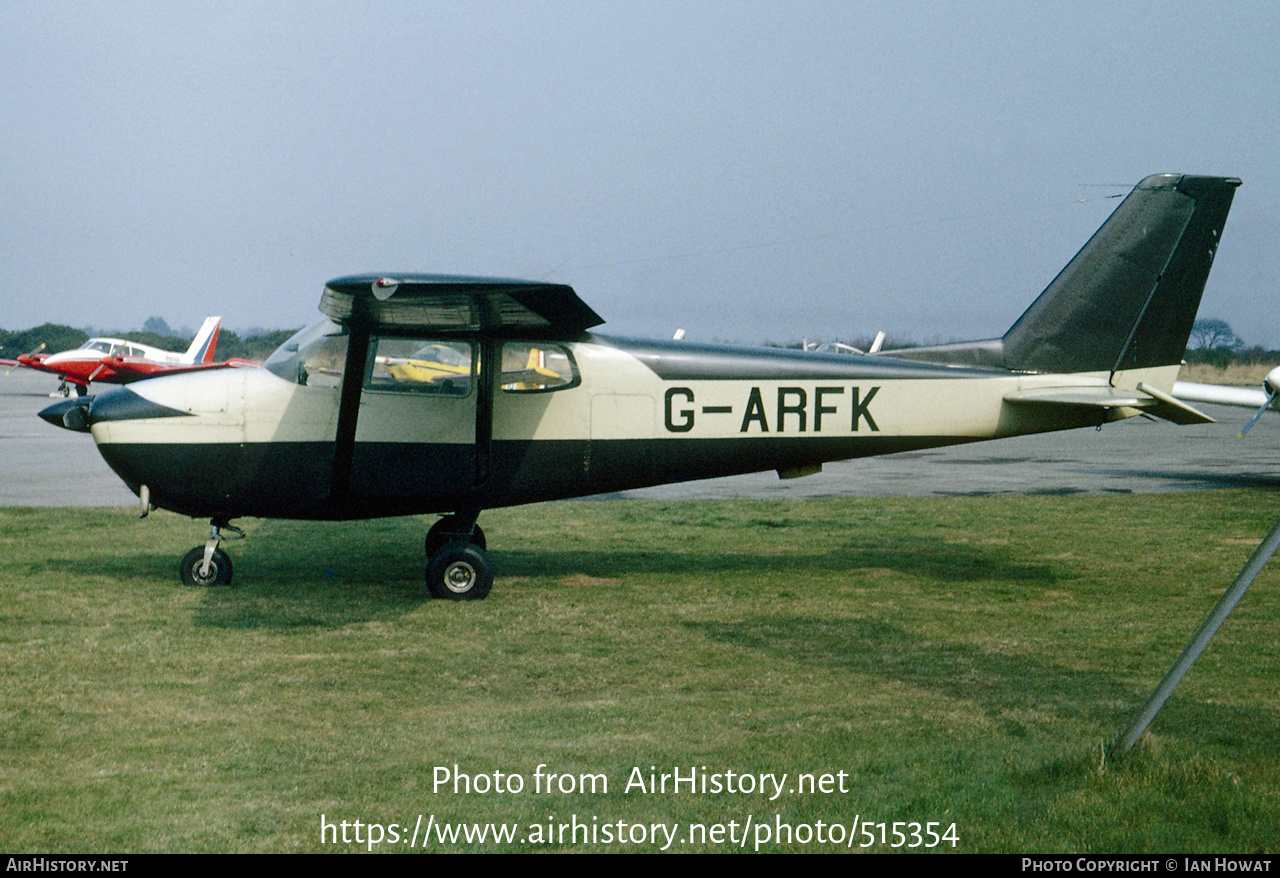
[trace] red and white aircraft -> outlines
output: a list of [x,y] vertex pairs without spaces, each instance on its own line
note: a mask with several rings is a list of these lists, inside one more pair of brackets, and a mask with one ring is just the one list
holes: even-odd
[[19,365],[59,375],[63,380],[62,390],[68,395],[73,386],[77,395],[84,395],[90,383],[96,381],[118,384],[125,384],[160,374],[167,374],[228,366],[257,365],[245,360],[230,360],[223,363],[214,363],[213,359],[220,327],[220,316],[209,316],[185,353],[178,353],[120,339],[107,337],[91,338],[81,348],[49,355],[36,353],[20,355],[17,361]]

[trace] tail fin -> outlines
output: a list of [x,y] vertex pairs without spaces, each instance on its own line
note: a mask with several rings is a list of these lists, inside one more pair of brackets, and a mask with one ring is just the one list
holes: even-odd
[[183,356],[183,362],[193,364],[208,364],[213,362],[220,326],[220,317],[215,315],[207,317],[188,350]]
[[1007,367],[1023,371],[1056,372],[1114,371],[1180,363],[1239,179],[1165,175],[1149,177],[1140,183],[1085,246],[1002,338]]
[[1180,364],[1234,192],[1242,181],[1232,178],[1156,174],[1140,182],[1089,241],[1000,339],[903,351],[903,358],[992,366],[1027,372],[1067,373],[1113,371]]

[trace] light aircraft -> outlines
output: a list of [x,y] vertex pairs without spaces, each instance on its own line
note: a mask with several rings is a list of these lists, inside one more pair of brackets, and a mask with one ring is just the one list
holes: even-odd
[[[62,390],[69,395],[69,386],[74,388],[77,395],[83,396],[93,381],[123,384],[165,373],[189,371],[225,366],[213,362],[221,317],[209,316],[185,353],[172,352],[134,342],[108,337],[91,338],[80,348],[50,355],[37,353],[20,355],[17,362],[22,366],[59,375],[63,379]],[[233,365],[252,365],[245,361],[227,361]]]
[[[1174,174],[1144,179],[1020,318],[998,339],[858,355],[619,338],[591,333],[603,320],[565,284],[414,274],[352,276],[329,281],[319,303],[325,319],[292,337],[259,368],[164,376],[51,406],[40,413],[50,423],[91,433],[104,459],[140,498],[143,515],[152,505],[211,521],[209,538],[182,558],[179,575],[188,584],[219,585],[232,581],[232,563],[220,545],[233,519],[249,516],[321,520],[443,513],[426,535],[426,586],[433,596],[459,600],[485,597],[494,575],[478,517],[484,509],[773,469],[785,478],[817,473],[824,462],[1093,425],[1144,414],[1186,424],[1212,420],[1170,394],[1239,179]],[[397,375],[390,367],[401,359],[427,363],[422,375]]]
[[1173,391],[1175,397],[1186,401],[1255,408],[1256,412],[1239,434],[1242,439],[1268,409],[1280,410],[1277,403],[1280,398],[1280,366],[1266,374],[1261,389],[1254,388],[1206,384],[1190,382],[1176,382]]

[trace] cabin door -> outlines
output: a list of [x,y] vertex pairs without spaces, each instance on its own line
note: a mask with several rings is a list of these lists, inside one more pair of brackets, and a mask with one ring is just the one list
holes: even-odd
[[360,400],[349,488],[354,495],[393,500],[439,497],[444,500],[474,488],[478,480],[477,419],[479,392],[478,346],[471,340],[373,336],[370,340]]

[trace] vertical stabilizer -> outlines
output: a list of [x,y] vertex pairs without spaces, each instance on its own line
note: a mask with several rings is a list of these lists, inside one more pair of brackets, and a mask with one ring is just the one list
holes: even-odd
[[1086,244],[1001,338],[889,352],[895,358],[954,365],[975,365],[1038,373],[1110,372],[1180,364],[1239,178],[1171,175],[1154,175],[1140,182]]
[[1239,179],[1158,174],[1142,181],[1002,338],[1005,367],[1021,371],[1062,373],[1104,371],[1171,365],[1180,363]]

